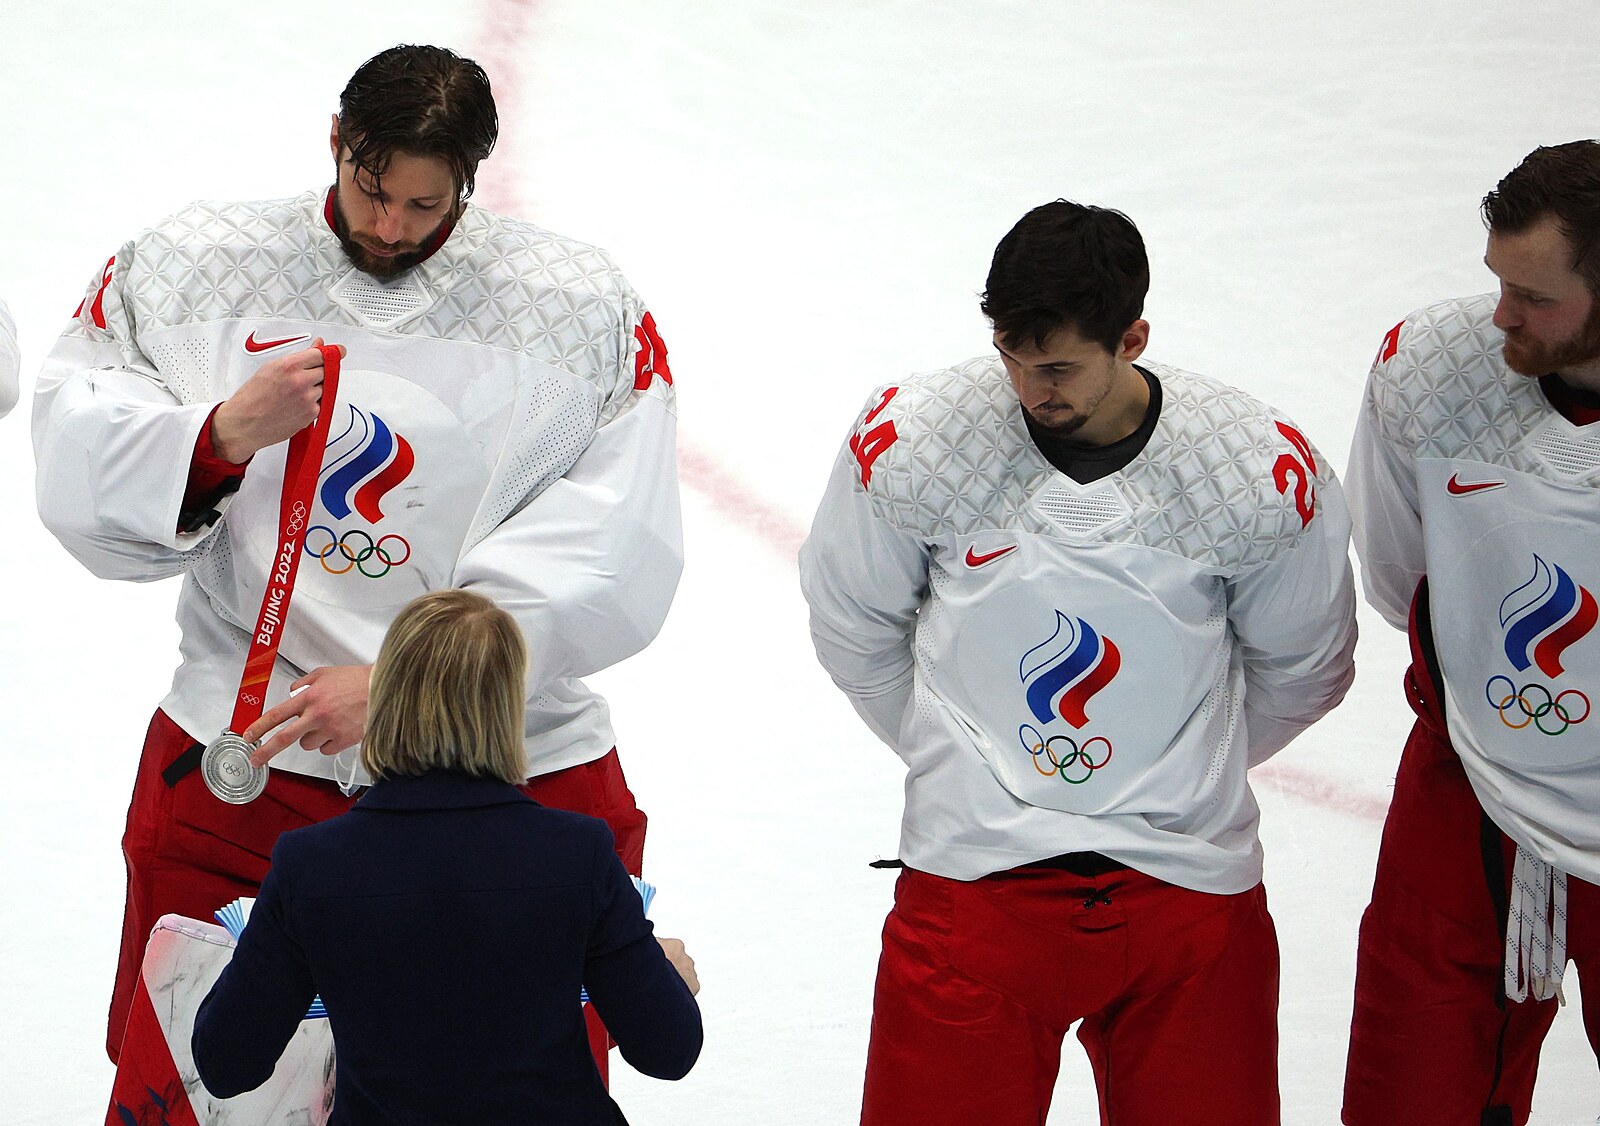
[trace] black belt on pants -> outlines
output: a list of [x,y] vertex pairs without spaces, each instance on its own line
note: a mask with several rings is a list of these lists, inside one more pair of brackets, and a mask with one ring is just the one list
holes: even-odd
[[204,750],[204,745],[195,742],[162,771],[162,778],[169,787],[174,787],[183,777],[197,769],[200,765]]
[[[1094,878],[1111,873],[1128,870],[1129,866],[1103,854],[1091,852],[1073,852],[1050,857],[1017,866],[1021,868],[1044,868],[1064,871],[1083,878]],[[904,862],[898,859],[881,859],[870,862],[869,867],[881,869],[905,868]]]
[[1097,852],[1088,851],[1062,854],[1046,858],[1019,866],[1026,868],[1045,868],[1059,870],[1084,878],[1093,878],[1128,869],[1128,865]]

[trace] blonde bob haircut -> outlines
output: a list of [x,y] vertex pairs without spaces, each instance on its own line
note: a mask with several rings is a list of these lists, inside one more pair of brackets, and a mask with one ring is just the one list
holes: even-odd
[[526,651],[522,635],[512,617],[483,596],[461,589],[444,589],[424,595],[406,605],[389,628],[373,668],[361,760],[372,776],[418,775],[432,769],[451,769],[519,784],[525,779],[524,730]]

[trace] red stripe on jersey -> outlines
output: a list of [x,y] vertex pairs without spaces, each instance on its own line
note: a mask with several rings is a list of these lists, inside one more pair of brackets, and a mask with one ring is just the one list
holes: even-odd
[[1119,648],[1108,638],[1104,638],[1104,654],[1099,666],[1065,694],[1059,702],[1059,715],[1074,727],[1082,729],[1089,721],[1086,712],[1086,703],[1113,679],[1120,669],[1121,661]]
[[396,435],[397,451],[389,466],[362,486],[354,498],[354,507],[370,522],[376,524],[384,517],[378,503],[387,492],[410,473],[416,462],[412,448],[403,436]]
[[1569,646],[1588,633],[1600,618],[1600,607],[1589,590],[1579,587],[1581,599],[1576,613],[1563,625],[1549,634],[1536,645],[1534,651],[1535,662],[1546,675],[1555,678],[1565,671],[1560,659],[1561,655]]

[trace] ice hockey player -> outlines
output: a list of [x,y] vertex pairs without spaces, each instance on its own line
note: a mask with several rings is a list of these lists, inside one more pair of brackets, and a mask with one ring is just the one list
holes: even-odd
[[[1596,594],[1600,584],[1600,233],[1600,141],[1584,140],[1534,150],[1483,199],[1488,265],[1500,292],[1434,304],[1407,317],[1384,337],[1369,377],[1349,464],[1350,498],[1366,597],[1393,626],[1408,629],[1413,659],[1404,686],[1416,719],[1401,757],[1372,892],[1360,935],[1342,1121],[1353,1126],[1517,1126],[1528,1121],[1540,1046],[1554,1016],[1568,956],[1582,970],[1600,963],[1600,771],[1590,701],[1600,700]],[[1600,1053],[1600,1003],[1588,1002],[1583,1013],[1590,1041]]]
[[[196,203],[135,237],[95,272],[75,318],[50,354],[39,380],[33,420],[40,514],[52,531],[97,576],[142,581],[180,574],[181,664],[147,734],[124,837],[129,889],[107,1047],[117,1060],[142,951],[153,921],[168,911],[199,918],[259,885],[278,834],[344,812],[362,775],[353,749],[362,733],[370,665],[393,615],[420,592],[469,587],[511,612],[528,640],[527,792],[542,803],[606,818],[628,869],[639,872],[645,825],[618,764],[606,703],[579,679],[641,649],[661,627],[681,570],[673,386],[654,320],[605,252],[469,205],[477,171],[499,129],[488,78],[478,64],[435,46],[396,46],[366,61],[345,86],[330,133],[334,186],[266,204]],[[260,718],[240,733],[272,767],[264,793],[246,806],[219,802],[195,770],[201,747],[229,725],[248,644],[278,547],[285,442],[318,414],[327,343],[342,352],[342,376],[313,506],[280,531],[305,533],[298,581]]]
[[1289,419],[1230,386],[1143,358],[1151,327],[1141,316],[1150,273],[1141,236],[1122,213],[1059,200],[1028,212],[996,248],[982,307],[993,324],[995,353],[873,391],[838,461],[800,558],[818,657],[867,723],[908,765],[896,901],[884,928],[865,1078],[863,1124],[1037,1125],[1046,1114],[1066,1028],[1079,1020],[1107,1121],[1234,1125],[1278,1123],[1277,1049],[1278,948],[1263,889],[1258,815],[1246,773],[1340,701],[1353,675],[1353,596],[1345,505],[1328,463]]

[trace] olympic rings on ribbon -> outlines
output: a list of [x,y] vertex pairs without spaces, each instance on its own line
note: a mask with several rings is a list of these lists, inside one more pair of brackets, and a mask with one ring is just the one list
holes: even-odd
[[304,502],[296,501],[293,506],[286,530],[289,536],[297,535],[304,525],[307,513]]
[[[1094,772],[1104,767],[1112,758],[1112,745],[1105,737],[1096,736],[1089,739],[1080,746],[1071,736],[1063,734],[1045,737],[1031,725],[1023,725],[1019,730],[1019,740],[1032,757],[1033,766],[1043,777],[1057,776],[1069,784],[1080,785],[1088,781]],[[1097,744],[1103,745],[1103,755],[1090,751]]]
[[[409,542],[399,535],[390,534],[374,540],[370,533],[362,529],[352,529],[337,536],[329,526],[315,524],[307,532],[304,551],[319,560],[328,573],[338,575],[349,573],[353,569],[369,579],[381,578],[394,568],[403,565],[409,560],[411,549]],[[311,536],[319,530],[328,536],[327,546],[313,547]],[[351,546],[358,538],[366,542],[356,547]],[[339,560],[343,560],[343,566],[334,566]]]
[[[1591,715],[1590,699],[1578,689],[1569,689],[1555,695],[1545,685],[1534,682],[1518,688],[1508,676],[1497,675],[1490,678],[1485,687],[1485,697],[1490,706],[1496,710],[1502,723],[1514,730],[1520,730],[1532,725],[1544,735],[1553,736],[1564,734],[1568,728],[1584,722]],[[1519,723],[1507,717],[1514,710],[1522,717]],[[1496,680],[1504,683],[1504,693],[1494,688]],[[1574,714],[1581,701],[1582,714]],[[1536,694],[1542,695],[1542,700],[1531,698]]]

